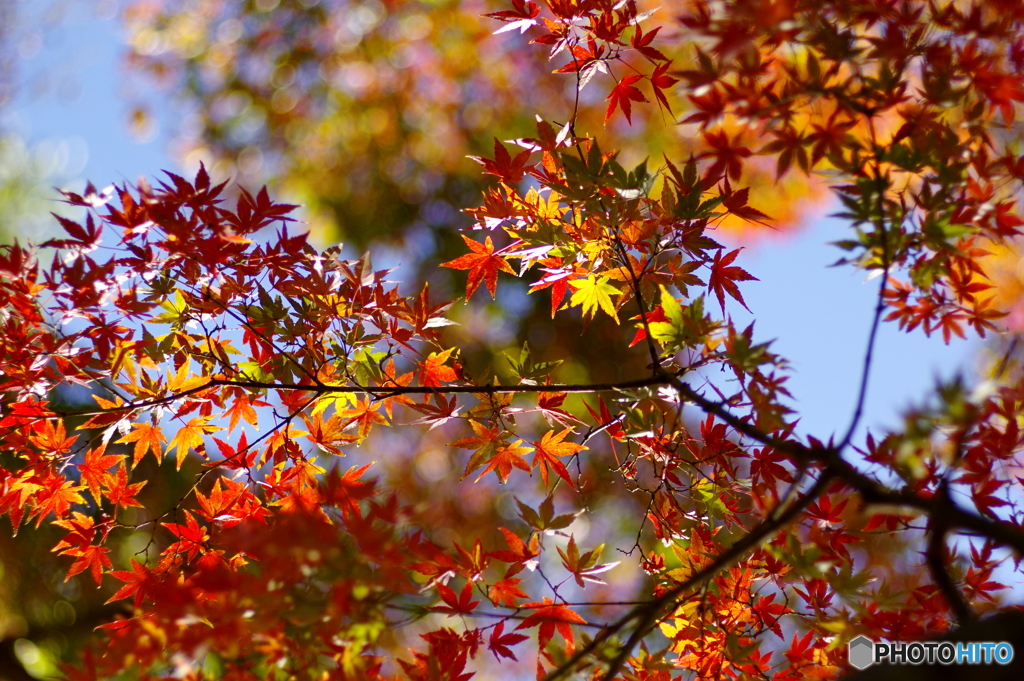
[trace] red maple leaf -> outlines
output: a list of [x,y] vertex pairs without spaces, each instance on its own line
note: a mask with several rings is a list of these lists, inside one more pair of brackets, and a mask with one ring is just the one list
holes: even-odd
[[198,554],[207,552],[205,544],[210,538],[205,528],[201,527],[189,511],[185,511],[186,519],[186,525],[171,523],[162,523],[179,540],[174,542],[163,551],[167,555],[182,553],[187,554],[188,560],[193,560]]
[[503,657],[518,660],[508,647],[519,643],[529,638],[522,634],[508,633],[504,634],[504,622],[499,622],[493,631],[488,642],[488,648],[494,654],[495,658],[500,660]]
[[495,137],[494,142],[494,160],[476,156],[468,156],[473,160],[482,165],[485,173],[497,176],[506,184],[514,184],[519,182],[524,178],[526,170],[533,169],[532,165],[528,166],[527,162],[531,154],[531,150],[524,150],[513,158],[503,144]]
[[470,270],[466,287],[466,299],[468,300],[477,289],[481,281],[485,281],[487,289],[493,300],[496,296],[497,274],[499,270],[512,274],[516,273],[502,256],[495,253],[492,241],[490,236],[486,237],[484,245],[479,243],[463,235],[463,239],[472,252],[450,261],[442,264],[443,267],[465,270]]
[[491,557],[504,562],[513,563],[521,563],[526,564],[534,560],[540,554],[539,541],[536,536],[531,536],[528,544],[517,535],[511,531],[503,527],[497,528],[502,532],[510,549],[509,551],[502,550],[490,552]]
[[737,249],[722,257],[723,250],[717,251],[711,267],[711,272],[707,288],[714,291],[720,303],[723,313],[724,313],[725,292],[735,299],[749,311],[735,281],[758,280],[740,267],[731,265],[738,255],[741,249]]
[[677,78],[667,75],[667,70],[671,66],[671,62],[666,61],[656,67],[650,78],[651,83],[654,94],[660,105],[664,107],[669,113],[672,113],[671,107],[663,91],[678,82]]
[[557,457],[572,456],[587,447],[563,440],[572,431],[568,428],[555,435],[552,431],[546,432],[541,441],[533,443],[535,448],[533,463],[533,468],[540,468],[543,481],[546,486],[548,482],[548,471],[549,467],[570,486],[573,490],[577,489],[565,465]]
[[585,619],[565,605],[558,605],[545,596],[543,603],[527,603],[520,607],[525,609],[534,608],[535,610],[522,622],[517,626],[516,630],[527,628],[538,627],[538,641],[539,647],[542,651],[551,639],[556,631],[567,641],[567,647],[571,653],[574,648],[574,636],[571,624],[587,624]]
[[443,584],[436,584],[438,591],[446,605],[442,606],[433,606],[429,608],[431,611],[446,613],[451,615],[460,614],[471,614],[475,608],[480,602],[480,600],[472,600],[473,593],[472,582],[467,581],[458,597],[451,588]]
[[151,581],[151,574],[148,568],[141,564],[133,558],[131,561],[132,571],[112,571],[110,574],[125,584],[105,602],[108,604],[115,601],[134,596],[134,607],[138,608],[148,591],[148,585]]
[[[526,598],[529,596],[517,587],[523,580],[516,578],[509,578],[506,574],[506,578],[498,581],[493,584],[488,592],[489,597],[495,605],[501,604],[507,607],[517,607],[517,600],[521,598]],[[512,569],[508,572],[512,573]]]
[[419,363],[420,369],[419,376],[420,384],[427,387],[440,387],[445,383],[454,381],[458,379],[458,373],[453,367],[446,365],[455,348],[450,348],[442,353],[431,353],[424,361]]
[[616,108],[620,108],[628,121],[631,125],[631,101],[642,102],[648,101],[639,89],[633,85],[643,77],[634,73],[623,77],[616,85],[606,98],[609,102],[605,118],[605,124],[610,119]]
[[668,62],[668,58],[656,48],[650,47],[651,43],[661,29],[661,26],[656,27],[650,32],[645,34],[638,23],[635,32],[631,39],[631,46],[645,56],[649,61],[654,62],[661,61]]

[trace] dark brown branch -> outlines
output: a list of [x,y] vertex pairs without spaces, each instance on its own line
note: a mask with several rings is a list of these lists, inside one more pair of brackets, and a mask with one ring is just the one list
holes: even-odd
[[214,387],[235,387],[262,390],[276,390],[301,391],[318,394],[366,394],[378,400],[400,395],[469,394],[552,393],[558,392],[585,393],[625,390],[669,384],[673,378],[670,374],[626,381],[586,384],[562,384],[542,385],[522,384],[506,386],[498,385],[458,385],[441,387],[391,386],[339,386],[224,379],[215,378],[200,386],[158,398],[135,402],[128,402],[115,408],[75,411],[54,411],[54,415],[62,417],[95,415],[129,411],[164,405],[179,399],[195,395]]
[[[862,366],[862,372],[855,410],[847,430],[837,449],[841,452],[849,445],[862,418],[867,392],[874,351],[885,305],[884,294],[890,268],[890,260],[885,228],[885,213],[884,182],[879,171],[876,166],[876,182],[878,193],[878,207],[879,213],[876,225],[882,245],[882,260],[883,268],[864,360]],[[871,133],[874,138],[874,128],[872,124]]]
[[704,584],[794,520],[803,510],[823,493],[835,477],[827,470],[807,492],[781,514],[763,521],[730,547],[713,559],[710,564],[698,571],[684,582],[670,589],[657,598],[633,609],[603,631],[562,665],[547,676],[544,681],[553,681],[564,677],[572,668],[606,641],[634,621],[638,622],[630,637],[610,664],[605,678],[611,679],[619,670],[641,639],[649,633],[649,628],[655,624],[670,605],[673,609],[682,595]]
[[940,517],[932,517],[929,523],[929,539],[926,554],[926,561],[933,579],[947,601],[957,618],[958,622],[961,626],[975,619],[975,614],[967,601],[957,587],[948,571],[945,558],[946,550],[945,542],[946,532]]

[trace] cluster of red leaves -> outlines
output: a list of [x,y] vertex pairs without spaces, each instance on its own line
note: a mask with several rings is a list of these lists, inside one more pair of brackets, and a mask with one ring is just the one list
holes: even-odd
[[[555,73],[575,75],[579,88],[601,73],[613,78],[606,119],[646,101],[641,85],[671,114],[667,92],[679,74],[706,149],[682,163],[666,159],[656,178],[644,163],[629,170],[574,128],[539,121],[537,138],[516,140],[517,154],[495,139],[494,157],[475,159],[499,182],[471,212],[486,235],[445,266],[467,272],[467,299],[483,284],[494,298],[501,273],[529,278],[532,291],[549,290],[552,317],[579,309],[588,321],[636,306],[635,330],[592,325],[648,350],[651,375],[615,384],[555,384],[555,363],[534,363],[527,350],[512,365],[518,384],[503,388],[489,375],[475,382],[442,335],[450,303],[432,301],[427,287],[407,298],[366,260],[342,261],[336,249],[318,252],[286,226],[292,207],[244,192],[230,210],[203,168],[192,182],[172,174],[161,186],[65,196],[87,212],[84,220],[59,219],[68,236],[42,245],[60,250],[47,268],[19,244],[0,249],[0,509],[18,526],[48,521],[68,532],[53,549],[70,562],[67,574],[117,582],[111,601],[132,601],[132,615],[107,625],[111,648],[75,672],[81,679],[114,675],[130,660],[138,676],[161,674],[171,649],[190,678],[201,678],[203,657],[215,655],[228,679],[264,678],[272,671],[323,678],[469,679],[488,656],[512,663],[535,630],[538,674],[611,666],[640,678],[832,677],[844,664],[842,649],[825,639],[918,637],[947,628],[964,610],[989,608],[1003,584],[993,578],[999,545],[1023,546],[1011,464],[1022,444],[1020,387],[971,398],[956,384],[940,391],[941,403],[909,418],[907,430],[867,444],[863,457],[874,478],[845,462],[841,445],[796,439],[782,360],[725,316],[727,297],[746,307],[738,282],[756,281],[709,232],[726,216],[764,223],[741,182],[747,164],[768,156],[783,176],[794,162],[806,173],[825,168],[845,179],[836,188],[856,237],[839,243],[859,266],[885,273],[880,298],[903,327],[961,335],[966,322],[983,334],[1001,313],[989,309],[977,241],[1015,237],[1021,221],[1008,194],[1013,131],[1008,125],[1021,98],[1020,13],[908,3],[697,2],[680,18],[684,31],[707,41],[692,70],[669,71],[676,57],[659,27],[645,32],[635,3],[550,1],[545,10],[519,0],[493,16],[572,60]],[[321,467],[316,455],[342,456],[404,415],[416,426],[459,431],[448,446],[469,451],[461,478],[542,481],[546,497],[536,507],[518,500],[517,529],[500,528],[502,547],[473,535],[444,548],[426,540],[422,514],[364,478],[367,467]],[[584,602],[578,590],[601,582],[603,546],[580,548],[571,527],[579,514],[554,512],[557,487],[595,496],[596,470],[611,468],[627,491],[651,500],[635,519],[636,545],[656,586],[633,601]],[[198,471],[184,498],[162,509],[145,504],[167,456]],[[927,570],[873,557],[880,542],[924,542]],[[946,512],[984,537],[958,553],[945,544],[951,520],[933,509],[947,501]],[[115,566],[114,540],[147,533],[151,543],[136,557]],[[681,377],[697,368],[719,368],[736,380],[693,388]],[[89,387],[97,407],[71,409],[59,395],[69,386]],[[870,505],[895,497],[915,511],[904,516],[875,513]],[[568,393],[614,391],[583,413]],[[404,640],[391,624],[413,616],[429,619]],[[697,426],[681,418],[684,401],[707,413]],[[796,508],[784,533],[756,534]],[[610,643],[627,625],[639,627],[625,648]],[[973,76],[954,89],[940,72]],[[627,612],[612,624],[602,613],[614,606]],[[646,636],[660,623],[667,645]],[[756,152],[748,146],[755,137],[772,138]],[[608,449],[585,444],[601,432]]]

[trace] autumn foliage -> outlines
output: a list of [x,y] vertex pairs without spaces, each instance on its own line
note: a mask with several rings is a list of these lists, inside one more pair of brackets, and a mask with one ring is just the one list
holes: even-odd
[[[786,361],[727,314],[757,277],[715,234],[725,222],[770,230],[773,212],[758,200],[770,182],[828,185],[849,231],[837,244],[845,263],[877,275],[877,302],[858,403],[864,404],[876,329],[883,322],[940,339],[1002,332],[984,257],[1020,237],[1020,103],[1024,101],[1024,6],[1016,2],[692,2],[651,13],[628,1],[514,0],[477,20],[549,61],[562,112],[512,141],[496,129],[474,159],[489,180],[456,257],[434,265],[457,273],[462,300],[442,300],[425,283],[395,282],[365,258],[314,248],[294,219],[296,206],[215,182],[203,165],[192,180],[170,173],[155,183],[63,194],[82,219],[58,218],[66,235],[36,246],[10,245],[0,249],[0,508],[16,531],[48,525],[60,531],[52,552],[68,578],[94,582],[119,609],[66,672],[70,678],[512,679],[835,678],[847,670],[846,643],[858,635],[898,640],[932,637],[1012,604],[1002,596],[1024,553],[1019,470],[1024,391],[1011,353],[980,390],[946,384],[897,431],[856,439],[860,405],[844,434],[799,437],[788,399]],[[496,299],[518,277],[550,318],[613,352],[620,369],[565,367],[547,348],[517,343],[498,368],[474,364],[451,339],[460,307]],[[683,153],[626,164],[604,141],[606,129],[659,124],[681,136]]]

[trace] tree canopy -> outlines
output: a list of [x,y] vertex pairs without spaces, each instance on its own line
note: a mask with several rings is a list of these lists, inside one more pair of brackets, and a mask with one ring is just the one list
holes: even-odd
[[[1024,401],[1012,289],[1005,282],[1023,223],[1016,205],[1024,172],[1018,116],[1024,96],[1024,4],[1007,0],[983,2],[727,0],[648,9],[631,0],[513,0],[511,4],[257,0],[244,3],[130,3],[126,11],[137,66],[166,79],[198,108],[197,147],[213,167],[266,176],[272,187],[250,192],[207,170],[63,195],[81,218],[56,217],[66,235],[37,245],[0,245],[0,507],[16,533],[35,532],[66,585],[54,587],[52,614],[20,635],[65,656],[67,678],[381,679],[568,678],[659,680],[701,678],[834,678],[849,670],[845,646],[857,636],[895,640],[927,639],[1016,606],[1010,595],[1024,552],[1019,471]],[[839,263],[874,275],[877,295],[854,413],[841,433],[800,435],[787,387],[789,366],[754,329],[731,320],[757,276],[719,230],[789,228],[829,194],[844,224]],[[930,338],[993,337],[994,358],[981,385],[945,382],[904,417],[904,428],[857,438],[879,326],[887,323]],[[339,247],[316,248],[282,195],[290,192],[357,245],[394,238],[412,245],[425,224],[448,234],[416,262],[421,280],[404,281]],[[59,632],[68,607],[100,631],[81,647]],[[511,342],[489,343],[487,320],[503,316]],[[27,559],[10,563],[22,585],[32,579]]]

